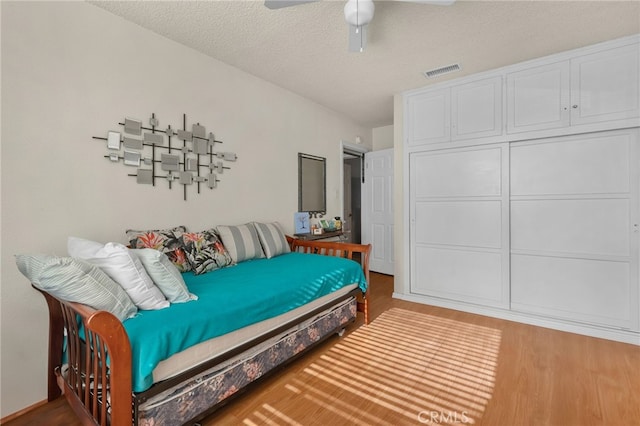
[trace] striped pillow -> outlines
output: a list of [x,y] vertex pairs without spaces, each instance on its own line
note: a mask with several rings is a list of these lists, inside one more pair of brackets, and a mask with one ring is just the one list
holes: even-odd
[[254,225],[258,234],[262,247],[267,258],[271,258],[285,253],[289,253],[290,249],[283,231],[279,223],[275,222],[267,224],[254,222]]
[[69,257],[62,257],[35,254],[33,255],[16,255],[16,263],[20,272],[28,278],[33,285],[59,299],[71,302],[81,303],[98,310],[108,311],[114,315],[121,321],[134,316],[138,310],[125,291],[105,273],[96,266],[82,260]]
[[245,260],[256,259],[265,257],[255,226],[251,223],[235,226],[218,226],[217,230],[224,245],[231,257],[233,262],[237,263]]

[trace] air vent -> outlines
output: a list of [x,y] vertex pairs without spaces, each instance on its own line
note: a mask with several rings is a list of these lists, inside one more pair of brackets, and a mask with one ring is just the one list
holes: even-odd
[[455,72],[461,70],[461,66],[458,64],[454,64],[450,65],[431,70],[429,70],[422,73],[428,78],[433,78],[441,75],[450,73]]

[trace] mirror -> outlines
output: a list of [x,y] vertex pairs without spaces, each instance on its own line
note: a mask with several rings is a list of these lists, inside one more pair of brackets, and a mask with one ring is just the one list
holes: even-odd
[[298,178],[299,184],[299,207],[298,211],[315,213],[320,212],[324,214],[326,211],[326,158],[306,154],[298,153],[298,164],[299,174]]

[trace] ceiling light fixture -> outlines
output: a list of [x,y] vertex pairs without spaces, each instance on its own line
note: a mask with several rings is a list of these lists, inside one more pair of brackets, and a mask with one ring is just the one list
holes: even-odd
[[348,0],[344,8],[345,21],[349,24],[349,51],[354,52],[363,52],[367,40],[366,27],[371,21],[374,15],[375,8],[373,0]]

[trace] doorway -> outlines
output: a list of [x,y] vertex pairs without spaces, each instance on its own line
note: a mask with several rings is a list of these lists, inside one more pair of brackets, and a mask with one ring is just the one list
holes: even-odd
[[344,208],[343,229],[345,237],[345,241],[353,243],[361,243],[361,216],[362,212],[361,197],[362,169],[362,154],[355,154],[350,152],[344,151],[343,156],[343,194],[344,198],[343,203]]

